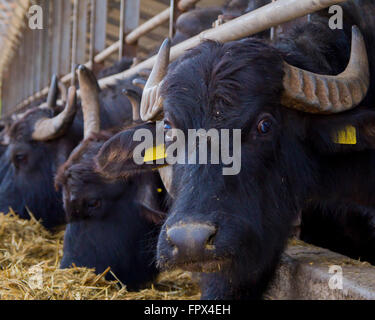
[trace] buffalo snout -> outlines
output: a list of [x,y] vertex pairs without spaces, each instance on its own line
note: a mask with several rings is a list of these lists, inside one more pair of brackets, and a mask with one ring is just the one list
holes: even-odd
[[190,223],[170,227],[167,231],[167,239],[172,247],[172,256],[175,261],[182,262],[199,260],[203,257],[207,255],[210,251],[214,250],[214,244],[217,231],[216,227],[208,224],[196,223]]

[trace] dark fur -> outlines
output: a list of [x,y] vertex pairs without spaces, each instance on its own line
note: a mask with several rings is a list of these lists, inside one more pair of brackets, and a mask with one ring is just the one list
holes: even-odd
[[175,45],[196,35],[207,29],[212,28],[213,24],[218,18],[220,15],[224,15],[225,19],[228,20],[235,18],[246,12],[253,10],[267,3],[267,0],[258,1],[250,0],[227,0],[223,7],[196,8],[180,15],[176,22],[176,32],[172,40],[172,45]]
[[[155,136],[156,132],[155,123],[147,123],[130,128],[112,137],[104,143],[95,159],[100,172],[108,178],[116,178],[121,177],[126,178],[135,174],[147,172],[152,168],[148,165],[147,167],[136,165],[133,160],[133,151],[138,142],[133,141],[133,136],[136,131],[140,129],[150,130]],[[151,167],[155,169],[159,166],[154,165],[156,166]],[[117,151],[121,149],[121,153]]]
[[356,205],[342,205],[333,204],[317,205],[311,202],[303,212],[301,224],[301,232],[300,236],[303,241],[332,250],[350,257],[357,260],[366,261],[375,264],[375,216],[373,208],[368,208]]
[[97,78],[100,79],[107,77],[108,77],[115,74],[120,73],[130,68],[133,63],[133,59],[127,57],[123,57],[120,61],[117,62],[112,66],[100,71],[98,74]]
[[197,8],[182,14],[179,16],[176,22],[176,32],[174,36],[172,41],[172,45],[175,45],[192,37],[207,29],[211,29],[212,25],[217,19],[220,14],[224,11],[220,8],[212,7],[214,8]]
[[[273,46],[252,38],[224,44],[206,42],[193,49],[171,65],[165,79],[162,91],[165,116],[175,127],[185,131],[191,128],[213,128],[242,129],[242,172],[237,176],[221,176],[221,165],[174,165],[173,185],[174,202],[169,216],[161,231],[158,244],[158,260],[161,267],[169,268],[178,267],[187,268],[192,261],[204,268],[207,263],[215,262],[221,266],[221,271],[202,275],[203,298],[218,299],[256,299],[261,297],[271,279],[291,228],[296,212],[305,207],[307,199],[325,205],[327,201],[344,200],[347,204],[352,203],[374,206],[375,161],[373,147],[373,126],[375,119],[375,111],[365,106],[374,106],[374,91],[371,89],[361,108],[338,115],[323,116],[307,114],[281,106],[283,70],[282,60],[311,71],[329,74],[337,74],[343,71],[348,62],[352,24],[358,24],[365,36],[371,63],[371,87],[373,89],[375,73],[373,57],[375,38],[373,31],[375,22],[373,18],[363,21],[361,10],[374,13],[375,8],[372,1],[350,1],[345,4],[345,30],[330,30],[324,13],[313,18],[314,22],[292,29],[289,35],[281,39]],[[176,261],[172,255],[173,247],[167,239],[165,231],[178,223],[208,223],[217,227],[218,231],[214,240],[215,249],[185,261]],[[341,146],[332,142],[332,135],[349,124],[357,127],[359,140],[357,146]],[[273,124],[270,132],[264,136],[257,131],[258,122],[264,117],[269,118]]]
[[[161,209],[162,194],[157,190],[163,186],[157,174],[149,173],[115,181],[102,177],[95,171],[93,159],[101,146],[111,135],[103,133],[87,138],[72,154],[68,160],[59,170],[56,180],[56,185],[62,188],[64,205],[69,223],[66,229],[64,244],[64,254],[60,267],[67,268],[73,264],[96,269],[96,273],[102,273],[109,265],[115,275],[130,289],[138,289],[154,279],[157,274],[155,263],[156,242],[163,217],[157,217],[147,208]],[[96,201],[101,205],[93,206],[89,204]]]

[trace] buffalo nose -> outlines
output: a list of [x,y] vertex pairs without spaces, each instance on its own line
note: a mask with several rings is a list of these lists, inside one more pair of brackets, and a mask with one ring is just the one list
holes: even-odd
[[167,237],[170,242],[174,247],[173,255],[179,259],[191,259],[198,258],[205,253],[206,250],[214,250],[214,240],[217,230],[216,228],[210,225],[204,224],[187,224],[171,227],[167,232]]

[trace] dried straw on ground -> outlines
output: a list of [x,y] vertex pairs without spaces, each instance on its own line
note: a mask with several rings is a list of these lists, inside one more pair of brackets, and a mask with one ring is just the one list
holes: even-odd
[[[19,219],[13,212],[7,215],[0,214],[0,299],[26,299],[30,300],[35,299],[41,300],[80,299],[86,300],[115,299],[136,300],[151,299],[155,300],[164,299],[199,299],[200,295],[198,287],[192,281],[189,273],[178,271],[162,274],[152,287],[138,292],[127,292],[126,288],[118,282],[109,282],[104,279],[104,274],[96,275],[92,270],[84,268],[74,268],[62,270],[58,268],[62,256],[63,238],[64,230],[53,234],[47,231],[34,219],[28,221]],[[111,271],[107,269],[106,273]]]

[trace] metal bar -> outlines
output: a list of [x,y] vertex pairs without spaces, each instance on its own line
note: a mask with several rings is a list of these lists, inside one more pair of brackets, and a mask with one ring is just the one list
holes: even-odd
[[34,93],[33,88],[33,81],[34,83],[33,74],[33,69],[34,64],[33,53],[33,42],[34,40],[33,33],[34,35],[33,30],[30,30],[29,37],[30,41],[29,46],[30,59],[28,60],[30,61],[29,80],[30,87],[29,88],[29,95],[31,95]]
[[[5,112],[6,114],[6,109],[9,103],[8,100],[8,93],[9,95],[8,85],[7,81],[3,82],[2,81],[1,96],[1,116],[3,116]],[[5,71],[3,71],[3,77],[6,78],[6,76],[7,76]]]
[[77,51],[78,31],[78,20],[79,2],[78,0],[74,0],[73,13],[73,30],[72,43],[71,70],[71,85],[73,86],[75,85],[76,75],[75,69],[77,58]]
[[[279,25],[292,20],[320,10],[335,4],[341,3],[347,0],[278,0],[277,2],[271,3],[256,10],[250,12],[244,15],[215,28],[210,29],[171,48],[171,62],[177,58],[187,50],[196,46],[202,41],[206,39],[222,42],[227,42],[243,38],[269,29],[273,26]],[[99,80],[99,84],[101,88],[115,84],[117,80],[126,78],[135,74],[143,69],[148,69],[153,67],[156,57],[157,56],[153,56],[130,69],[121,73]],[[47,87],[35,96],[35,97],[49,93]],[[69,80],[68,75],[61,80]],[[17,108],[22,108],[24,104],[20,104]]]
[[90,25],[90,36],[89,55],[89,61],[93,69],[94,64],[95,50],[96,27],[95,29],[96,13],[96,0],[91,0],[90,2],[91,6]]
[[42,88],[47,85],[50,77],[51,72],[50,71],[51,69],[50,56],[50,25],[49,21],[50,13],[50,1],[48,0],[43,0],[43,17],[44,27],[42,31],[42,69],[41,76],[42,74],[41,86]]
[[30,30],[27,28],[25,32],[25,47],[26,53],[27,51],[25,62],[26,60],[26,66],[25,75],[26,80],[25,83],[25,89],[26,95],[28,98],[31,94],[30,85],[31,76],[30,74],[31,68],[31,60],[30,53],[31,55],[30,46],[30,40],[31,42],[30,34]]
[[21,94],[22,84],[20,80],[21,80],[21,73],[20,54],[20,50],[17,50],[16,54],[14,58],[15,62],[15,67],[16,79],[14,85],[15,85],[16,97],[16,101],[15,99],[16,104],[20,103],[22,100]]
[[58,74],[62,75],[70,72],[71,64],[70,65],[71,59],[71,34],[72,26],[71,21],[72,9],[71,0],[60,0],[64,2],[63,3],[62,19],[61,40],[61,46],[60,63],[59,61],[60,68]]
[[36,49],[36,35],[35,30],[31,30],[31,40],[32,38],[31,47],[31,62],[32,60],[31,67],[31,94],[34,94],[36,91],[35,81],[35,77],[36,71],[35,73],[36,65],[36,58],[35,60],[36,53],[35,55]]
[[124,54],[124,47],[125,43],[124,42],[125,34],[124,30],[125,26],[125,20],[126,0],[120,0],[120,14],[119,33],[119,49],[118,60],[121,60]]
[[43,40],[42,36],[43,34],[42,30],[37,29],[35,30],[34,31],[36,36],[36,40],[35,45],[36,45],[35,50],[35,58],[36,62],[35,75],[35,90],[36,92],[40,91],[42,87],[41,88],[42,68],[42,58]]
[[99,0],[96,4],[95,35],[95,53],[100,52],[105,49],[106,45],[106,34],[107,12],[107,0]]
[[[35,35],[34,50],[35,71],[34,76],[34,80],[35,84],[34,88],[34,92],[37,92],[41,90],[42,64],[42,55],[41,55],[43,43],[42,34],[43,36],[42,30],[38,29],[33,30],[33,31]],[[39,0],[35,3],[40,6],[41,6],[43,1]],[[44,8],[42,6],[43,10],[44,12]]]
[[[170,19],[170,9],[168,8],[163,11],[138,27],[128,34],[125,40],[127,44],[132,44],[136,42],[139,38],[158,27],[166,22]],[[178,5],[178,10],[184,11],[192,6],[200,0],[181,0]]]
[[174,35],[175,31],[175,22],[177,15],[177,0],[170,0],[170,11],[169,28],[169,38],[172,39]]
[[[230,21],[218,27],[207,30],[171,48],[170,59],[173,61],[189,49],[198,45],[204,40],[212,40],[222,42],[226,42],[239,39],[270,29],[270,28],[317,11],[338,3],[344,2],[347,0],[278,0]],[[156,58],[155,55],[132,68],[121,73],[99,80],[99,84],[101,88],[115,84],[117,80],[123,79],[133,75],[142,70],[152,68]]]
[[[274,41],[275,37],[276,29],[277,27],[274,26],[270,28],[270,40],[273,41]],[[272,0],[272,2],[278,1],[276,0]]]
[[27,95],[29,98],[32,93],[31,86],[31,71],[32,67],[31,50],[32,49],[31,42],[31,30],[27,28],[25,34],[25,40],[26,46],[25,46],[27,54],[26,59],[27,63],[26,64],[27,73],[26,71],[27,80],[26,87]]
[[25,69],[26,71],[25,58],[24,42],[23,40],[20,44],[19,48],[20,56],[20,62],[19,60],[21,71],[22,69],[22,76],[20,82],[21,87],[20,94],[21,101],[23,101],[26,96],[25,91]]
[[78,28],[77,43],[76,62],[81,64],[86,62],[86,53],[87,33],[87,29],[88,7],[88,1],[86,0],[79,0],[78,13]]
[[52,46],[51,69],[53,74],[60,74],[60,59],[62,39],[62,24],[63,4],[63,0],[53,0],[52,15],[52,19],[53,23],[52,26]]
[[22,75],[21,71],[20,58],[20,51],[17,50],[15,58],[15,67],[16,79],[15,86],[16,96],[16,100],[15,100],[17,104],[21,102],[22,101],[21,92],[22,87],[21,86],[22,84],[20,80],[21,80],[21,75]]
[[139,23],[140,13],[140,0],[121,0],[121,12],[120,21],[119,52],[119,61],[125,54],[129,57],[135,57],[137,48],[136,43],[130,45],[125,42],[125,36],[133,30],[138,27]]
[[12,104],[15,104],[14,97],[14,74],[13,65],[13,61],[9,64],[10,74],[9,81],[11,85],[10,86],[10,100]]

